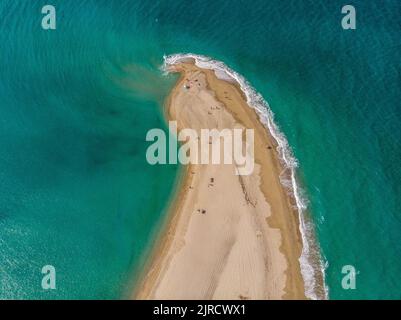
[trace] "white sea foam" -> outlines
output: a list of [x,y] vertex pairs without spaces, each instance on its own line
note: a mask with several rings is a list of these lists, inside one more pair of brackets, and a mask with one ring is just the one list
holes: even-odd
[[237,82],[245,95],[249,106],[255,109],[263,125],[267,128],[277,144],[277,150],[284,169],[280,177],[281,182],[286,188],[291,196],[294,198],[299,217],[300,224],[299,228],[301,233],[303,246],[301,255],[299,259],[301,270],[305,288],[305,295],[311,299],[318,299],[322,297],[322,288],[318,288],[317,279],[319,275],[317,273],[321,272],[324,284],[324,298],[328,299],[328,289],[325,283],[325,270],[328,262],[324,263],[314,237],[314,228],[312,222],[305,215],[305,211],[307,207],[307,201],[302,191],[297,182],[296,175],[296,170],[298,163],[293,155],[285,136],[274,121],[274,115],[268,104],[263,98],[250,84],[245,78],[221,62],[205,56],[187,53],[180,53],[167,56],[164,56],[163,70],[168,74],[168,67],[178,63],[193,59],[198,67],[213,70],[218,78],[224,80]]

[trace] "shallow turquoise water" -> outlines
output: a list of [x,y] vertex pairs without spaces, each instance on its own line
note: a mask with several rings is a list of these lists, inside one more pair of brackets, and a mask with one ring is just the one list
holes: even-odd
[[[7,0],[0,3],[0,113],[0,289],[0,298],[117,298],[125,295],[143,262],[145,253],[162,219],[177,173],[177,166],[148,166],[145,158],[147,129],[165,126],[161,110],[162,104],[175,79],[163,76],[159,69],[165,53],[190,52],[206,55],[222,61],[246,77],[269,103],[300,164],[299,173],[317,229],[323,255],[328,263],[326,275],[331,298],[400,298],[399,275],[401,271],[400,144],[401,133],[400,88],[400,5],[398,1],[354,1],[357,11],[357,31],[343,31],[340,24],[342,2],[338,1],[210,1],[53,1],[57,11],[57,31],[43,31],[40,26],[42,1]],[[53,264],[57,271],[57,289],[49,292],[41,289],[41,266]],[[341,268],[349,263],[358,270],[356,290],[343,290]]]

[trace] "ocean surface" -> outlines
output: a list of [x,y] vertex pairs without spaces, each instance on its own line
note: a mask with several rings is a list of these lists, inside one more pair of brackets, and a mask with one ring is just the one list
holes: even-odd
[[[114,299],[128,296],[166,216],[166,209],[173,193],[179,170],[175,165],[151,166],[146,163],[146,132],[153,127],[167,129],[163,116],[163,103],[175,81],[175,76],[162,74],[164,55],[194,53],[222,61],[249,82],[270,106],[276,124],[287,139],[293,156],[297,161],[296,175],[303,201],[308,205],[304,212],[314,223],[330,299],[401,299],[401,165],[401,4],[398,0],[376,1],[353,1],[357,14],[357,30],[343,30],[341,25],[343,1],[281,1],[277,0],[233,1],[152,1],[104,0],[82,1],[52,0],[57,16],[57,30],[43,30],[41,9],[48,1],[1,0],[0,8],[0,299]],[[43,290],[41,268],[46,265],[55,266],[57,289]],[[355,289],[342,289],[342,267],[351,264],[357,271]]]

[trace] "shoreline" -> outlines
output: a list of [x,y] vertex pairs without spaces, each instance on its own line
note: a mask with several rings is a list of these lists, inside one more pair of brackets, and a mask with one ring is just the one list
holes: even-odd
[[167,67],[183,61],[190,61],[201,68],[213,71],[217,78],[232,82],[238,89],[245,100],[247,106],[257,114],[257,118],[267,132],[268,136],[272,138],[276,143],[276,148],[279,164],[283,171],[280,175],[280,180],[287,194],[294,202],[294,207],[296,208],[299,224],[299,228],[302,238],[302,252],[299,259],[301,270],[305,285],[305,293],[308,298],[313,299],[328,299],[329,295],[329,290],[326,285],[325,276],[325,270],[327,267],[327,262],[322,258],[315,231],[315,226],[307,210],[307,199],[304,198],[301,187],[299,185],[296,172],[298,165],[298,161],[293,155],[291,149],[285,136],[274,121],[274,115],[268,103],[252,86],[243,76],[230,68],[222,62],[206,56],[189,53],[179,53],[164,57],[164,69],[167,70]]
[[[288,299],[305,299],[305,288],[298,259],[301,255],[302,247],[302,238],[299,227],[300,222],[293,207],[292,201],[280,181],[280,176],[283,169],[276,151],[278,145],[271,133],[266,130],[254,109],[249,107],[246,96],[239,83],[219,79],[213,70],[201,68],[185,61],[179,64],[175,71],[180,73],[180,77],[166,102],[166,115],[169,120],[175,119],[171,112],[173,108],[172,102],[180,90],[185,79],[184,75],[190,72],[199,72],[205,75],[207,90],[211,88],[216,99],[232,117],[237,123],[254,129],[257,137],[255,161],[260,167],[259,181],[262,194],[261,201],[266,200],[270,213],[266,219],[266,233],[274,235],[276,246],[271,251],[276,250],[273,256],[282,261],[275,266],[269,266],[278,270],[273,277],[282,279],[279,285],[283,288],[272,293],[256,293],[251,298],[270,297]],[[191,165],[184,168],[177,186],[179,186],[170,207],[167,218],[168,222],[164,224],[165,229],[158,239],[150,260],[149,266],[133,296],[139,299],[154,299],[156,289],[167,273],[172,260],[177,252],[173,253],[172,246],[177,237],[176,232],[179,227],[184,239],[186,230],[182,221],[186,219],[187,227],[191,219],[191,214],[182,212],[188,195],[187,188],[192,183],[193,177],[190,173],[195,167]],[[231,293],[222,291],[220,297]],[[265,281],[268,274],[261,277]],[[279,235],[273,232],[279,229]],[[165,294],[165,298],[174,298]],[[185,259],[181,258],[181,262],[186,263]],[[268,151],[264,149],[269,145]]]

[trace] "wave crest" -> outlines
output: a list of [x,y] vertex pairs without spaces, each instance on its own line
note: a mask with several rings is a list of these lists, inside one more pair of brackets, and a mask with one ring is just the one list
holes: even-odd
[[[296,175],[296,169],[298,166],[298,161],[293,155],[291,149],[285,136],[274,121],[274,115],[269,106],[260,93],[255,90],[245,78],[221,62],[205,56],[188,53],[182,53],[165,56],[162,68],[165,73],[168,73],[168,67],[178,63],[187,61],[193,59],[198,67],[213,70],[217,78],[238,83],[246,97],[248,105],[255,110],[261,122],[267,129],[277,144],[277,150],[282,165],[284,169],[280,176],[280,181],[294,200],[298,214],[300,223],[299,227],[302,239],[302,251],[299,260],[305,288],[305,293],[306,297],[315,300],[321,298],[328,299],[328,289],[325,283],[325,270],[328,264],[323,262],[314,235],[314,227],[312,222],[305,215],[305,211],[307,207],[307,200],[297,182]],[[323,288],[319,288],[316,280],[319,276],[319,272],[323,282]]]

